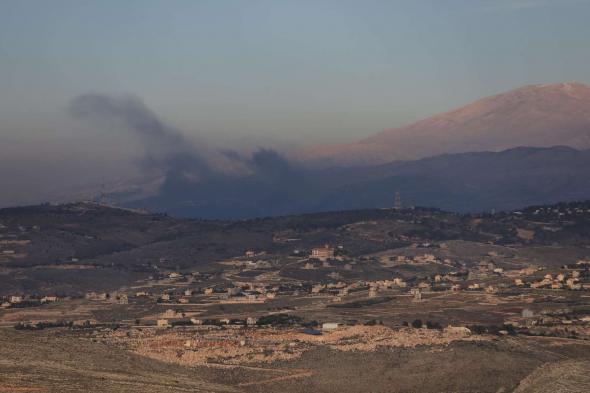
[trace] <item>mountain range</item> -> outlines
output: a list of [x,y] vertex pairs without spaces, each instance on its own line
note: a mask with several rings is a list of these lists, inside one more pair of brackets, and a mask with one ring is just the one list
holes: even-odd
[[322,146],[301,152],[295,160],[285,158],[272,150],[261,150],[250,159],[238,158],[234,163],[246,163],[248,170],[238,174],[215,172],[196,181],[182,170],[169,171],[158,178],[149,178],[100,193],[117,205],[169,213],[176,216],[232,219],[362,208],[391,207],[396,192],[400,193],[405,206],[428,206],[463,212],[517,209],[528,205],[590,199],[590,87],[577,83],[564,84],[528,86],[477,101],[461,108],[420,121],[402,128],[387,130],[356,143],[333,146]]
[[336,165],[350,166],[379,164],[399,160],[413,160],[441,154],[480,151],[500,151],[520,146],[545,147],[560,145],[581,149],[590,149],[590,87],[580,83],[568,83],[528,86],[482,99],[446,113],[439,114],[403,127],[386,130],[356,143],[316,147],[300,152],[298,158],[308,163],[325,166]]

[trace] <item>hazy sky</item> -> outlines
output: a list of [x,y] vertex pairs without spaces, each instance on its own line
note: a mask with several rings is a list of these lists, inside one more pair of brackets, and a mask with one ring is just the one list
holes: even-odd
[[191,0],[95,0],[0,0],[0,165],[6,165],[9,156],[23,157],[23,150],[33,157],[82,156],[99,163],[105,152],[117,158],[134,149],[131,138],[102,135],[68,118],[66,107],[72,98],[82,93],[135,94],[165,120],[189,134],[233,141],[252,138],[259,144],[287,141],[292,145],[353,140],[461,105],[477,98],[532,83],[549,83],[575,80],[590,84],[590,0],[355,0]]

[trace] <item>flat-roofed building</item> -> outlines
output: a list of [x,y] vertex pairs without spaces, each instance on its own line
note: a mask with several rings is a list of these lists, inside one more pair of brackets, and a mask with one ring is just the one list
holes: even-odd
[[333,259],[334,259],[334,248],[329,246],[330,245],[326,245],[323,247],[313,248],[311,252],[311,258],[317,259],[321,261],[327,261]]
[[339,325],[340,324],[332,322],[322,323],[322,330],[327,331],[334,330],[338,329]]

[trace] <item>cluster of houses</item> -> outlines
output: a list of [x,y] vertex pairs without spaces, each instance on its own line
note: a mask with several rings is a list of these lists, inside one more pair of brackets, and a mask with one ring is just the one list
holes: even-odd
[[110,301],[114,303],[123,304],[128,304],[129,300],[128,299],[128,295],[123,293],[115,292],[108,293],[104,292],[100,293],[94,292],[89,292],[85,294],[85,299],[93,301]]
[[581,216],[585,215],[590,214],[590,208],[585,207],[581,206],[569,206],[554,206],[540,207],[535,209],[532,214],[536,216],[555,216],[559,217],[574,216]]
[[[212,300],[220,304],[239,303],[264,303],[278,296],[330,296],[332,302],[339,302],[351,294],[366,291],[367,298],[375,298],[384,290],[398,290],[412,297],[414,301],[423,301],[423,294],[434,291],[485,291],[492,294],[500,288],[520,287],[581,290],[590,288],[590,280],[584,281],[590,267],[590,261],[580,261],[573,266],[565,266],[563,273],[546,274],[542,279],[525,280],[526,276],[536,276],[538,269],[533,268],[505,271],[490,261],[482,261],[473,268],[467,269],[464,263],[460,264],[447,259],[442,259],[431,253],[426,253],[421,255],[409,256],[402,255],[391,257],[391,261],[401,264],[438,264],[456,268],[452,272],[421,278],[405,279],[401,277],[373,281],[359,280],[355,282],[343,282],[338,272],[329,276],[332,280],[319,283],[297,282],[277,284],[268,284],[261,282],[244,282],[228,279],[230,275],[215,275],[211,273],[189,273],[169,272],[160,277],[166,283],[173,284],[180,283],[175,290],[138,290],[134,293],[112,292],[88,292],[84,298],[91,301],[101,301],[122,304],[128,304],[131,298],[141,301],[143,299],[170,307],[155,320],[158,327],[165,327],[181,325],[205,325],[252,326],[257,324],[258,320],[252,316],[240,319],[202,320],[175,307],[175,305],[189,305],[202,303],[204,296],[207,302]],[[330,266],[330,262],[340,258],[334,247],[326,245],[311,249],[304,269],[315,269],[318,262],[323,266]],[[0,300],[2,307],[14,307],[30,300],[39,304],[59,301],[55,295],[36,299],[26,299],[22,296],[14,295]],[[268,267],[263,260],[251,261],[266,253],[249,250],[245,252],[241,266],[257,268]],[[343,261],[345,270],[351,270],[357,262]],[[216,277],[225,280],[203,283]],[[194,284],[201,280],[202,286],[197,288]],[[509,283],[513,278],[514,284]]]
[[174,271],[163,274],[160,274],[150,277],[151,279],[160,281],[161,280],[172,282],[195,282],[198,280],[207,280],[211,279],[214,275],[213,273],[201,272],[192,272],[188,274]]
[[159,328],[166,328],[176,326],[184,326],[188,325],[209,327],[220,326],[231,326],[235,327],[254,326],[258,324],[258,319],[254,317],[248,317],[244,319],[231,319],[227,318],[209,319],[201,319],[193,317],[188,317],[186,313],[181,310],[168,309],[162,314],[160,318],[156,320],[156,326]]
[[41,297],[28,296],[16,295],[11,295],[6,297],[0,297],[0,307],[5,308],[24,307],[28,307],[35,306],[48,303],[52,303],[56,302],[61,299],[54,295],[49,295]]
[[158,299],[158,303],[172,303],[187,304],[191,303],[193,295],[198,295],[215,296],[220,303],[262,303],[269,299],[273,299],[280,290],[279,286],[261,285],[255,285],[251,283],[241,284],[243,283],[233,283],[227,286],[218,285],[213,287],[209,287],[196,289],[188,288],[180,292],[166,291],[161,294]]
[[506,325],[511,325],[516,328],[528,334],[561,337],[567,337],[582,338],[586,339],[590,338],[588,327],[590,323],[590,315],[584,313],[576,312],[570,308],[556,309],[551,310],[543,309],[536,311],[529,308],[522,309],[521,315],[508,318],[505,322]]
[[352,293],[362,291],[367,291],[369,299],[377,296],[378,292],[387,289],[402,289],[408,287],[408,283],[401,278],[395,278],[390,280],[364,281],[359,281],[351,283],[340,282],[335,282],[323,284],[316,284],[311,287],[308,293],[313,296],[322,295],[328,295],[334,297],[332,301],[337,302],[341,301],[346,296]]
[[398,264],[439,264],[443,265],[454,266],[451,260],[447,258],[443,259],[439,258],[433,254],[429,253],[424,253],[426,254],[413,256],[398,255],[394,261]]
[[478,264],[476,268],[470,270],[467,279],[470,280],[479,279],[483,279],[488,278],[494,276],[502,276],[504,272],[504,269],[500,267],[496,267],[494,263],[489,261],[483,261]]
[[580,271],[575,270],[569,272],[554,274],[548,273],[541,279],[526,283],[523,279],[518,278],[513,282],[520,287],[528,287],[536,289],[553,289],[586,290],[590,290],[590,282],[582,282],[582,280]]

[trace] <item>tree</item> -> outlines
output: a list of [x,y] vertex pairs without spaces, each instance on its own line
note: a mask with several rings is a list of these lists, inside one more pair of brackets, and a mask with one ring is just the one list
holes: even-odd
[[428,321],[427,320],[426,325],[428,329],[433,329],[442,330],[442,326],[439,324],[441,323]]
[[485,326],[479,325],[471,325],[473,326],[469,326],[469,329],[475,334],[481,335],[487,333],[487,329]]

